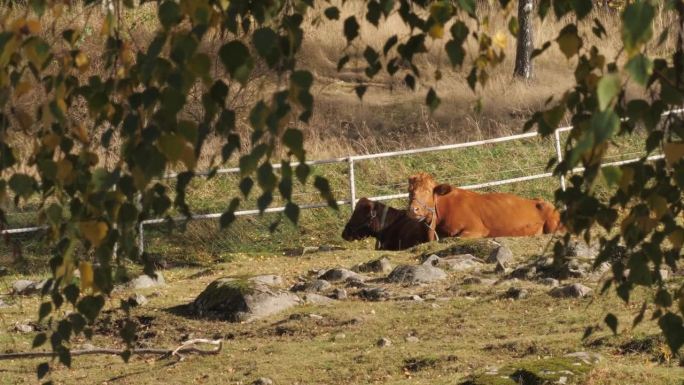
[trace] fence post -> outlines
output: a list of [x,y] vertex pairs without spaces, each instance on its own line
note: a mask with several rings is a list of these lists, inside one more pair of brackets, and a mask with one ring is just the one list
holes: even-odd
[[351,208],[352,212],[353,212],[355,208],[356,198],[355,181],[354,164],[354,160],[353,156],[350,155],[348,159],[349,170],[349,174],[350,194]]
[[140,255],[142,255],[144,251],[144,223],[141,221],[138,227],[139,233],[138,241],[139,243],[139,251]]
[[[557,128],[554,132],[555,143],[555,147],[558,160],[558,162],[562,162],[562,155],[560,137],[559,131]],[[560,175],[559,177],[561,189],[564,191],[566,190],[566,185],[564,175]]]

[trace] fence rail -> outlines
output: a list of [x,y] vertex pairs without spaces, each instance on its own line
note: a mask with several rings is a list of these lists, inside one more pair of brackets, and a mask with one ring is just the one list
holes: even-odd
[[[421,148],[362,155],[349,155],[351,156],[319,160],[307,161],[307,165],[316,165],[342,163],[348,163],[349,187],[349,199],[336,201],[338,205],[351,205],[353,211],[357,199],[356,192],[355,163],[359,161],[410,155],[432,152],[445,151],[524,139],[538,137],[538,132],[525,133],[483,140]],[[482,183],[462,186],[459,188],[470,189],[478,189],[515,183],[550,177],[554,175],[549,172],[500,180],[494,180]],[[139,246],[141,253],[144,248],[144,226],[168,222],[169,218],[157,218],[141,221],[139,225]],[[562,161],[562,154],[560,133],[572,130],[572,126],[558,127],[553,134],[554,149],[558,159]],[[219,219],[223,213],[211,213],[184,217],[173,218],[177,221],[200,220]],[[1,230],[0,235],[34,232],[46,229],[44,226]],[[227,168],[210,171],[194,173],[198,176],[207,176],[211,174],[232,174],[241,172],[239,168]],[[405,198],[409,195],[406,193],[368,197],[369,200],[380,201]],[[603,163],[602,167],[622,165],[639,161],[642,158],[635,158],[625,160]],[[235,211],[234,216],[258,215],[263,211],[256,209]],[[328,203],[310,203],[299,205],[300,209],[309,209],[326,207]],[[267,213],[284,212],[285,206],[266,208],[263,212]],[[684,109],[678,109],[665,112],[662,116],[683,113]],[[173,179],[178,177],[179,173],[170,173],[165,175],[160,179]],[[564,176],[559,176],[559,186],[565,191],[566,186]],[[647,158],[647,160],[655,160],[662,159],[663,155],[655,155]],[[585,169],[580,167],[572,170],[574,172],[581,172]],[[272,164],[275,169],[281,168],[283,164]],[[290,166],[297,166],[300,162],[293,162]]]

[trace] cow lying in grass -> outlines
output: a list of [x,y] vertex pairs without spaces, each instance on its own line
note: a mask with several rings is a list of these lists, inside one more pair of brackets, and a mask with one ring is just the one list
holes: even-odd
[[342,236],[346,241],[358,240],[370,237],[377,238],[376,249],[383,250],[402,250],[428,241],[428,229],[425,224],[409,217],[405,210],[398,210],[379,202],[374,202],[366,198],[361,198],[357,203],[350,219],[344,229]]
[[433,240],[439,236],[471,238],[511,236],[529,236],[552,233],[562,229],[559,213],[552,204],[540,199],[527,199],[512,194],[500,193],[489,193],[483,194],[454,187],[447,184],[437,184],[430,174],[420,173],[409,178],[409,207],[408,214],[412,218],[426,222],[430,226],[429,239]]

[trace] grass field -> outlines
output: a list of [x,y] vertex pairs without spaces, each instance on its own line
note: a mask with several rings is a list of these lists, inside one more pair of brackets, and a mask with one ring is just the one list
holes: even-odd
[[[248,384],[260,377],[268,377],[278,384],[459,384],[471,378],[475,384],[515,384],[509,373],[524,371],[552,377],[562,370],[570,370],[567,384],[680,384],[684,374],[678,358],[672,357],[653,323],[648,322],[634,329],[627,327],[645,295],[638,290],[631,305],[623,305],[612,293],[590,299],[555,299],[548,295],[548,287],[529,281],[503,281],[498,284],[463,284],[463,278],[473,274],[453,273],[442,283],[407,287],[379,283],[391,291],[395,299],[379,302],[364,301],[354,296],[354,289],[347,288],[351,298],[331,305],[302,305],[260,321],[238,324],[201,319],[173,312],[174,308],[191,302],[209,282],[219,277],[270,274],[281,274],[287,287],[310,270],[336,266],[347,267],[381,256],[387,256],[394,265],[404,263],[415,264],[419,254],[449,247],[450,243],[424,245],[406,252],[377,252],[363,242],[345,250],[313,253],[295,257],[272,253],[234,253],[229,262],[213,264],[210,268],[176,268],[164,271],[168,285],[162,288],[142,290],[151,303],[132,311],[142,330],[136,345],[143,347],[174,347],[187,338],[224,338],[224,350],[218,356],[188,356],[182,361],[134,357],[128,365],[116,357],[89,356],[75,357],[72,369],[57,366],[52,378],[58,383],[154,384],[159,383]],[[3,298],[14,305],[0,310],[0,345],[3,351],[29,351],[33,333],[22,334],[12,331],[14,323],[35,319],[39,298]],[[87,343],[97,346],[121,346],[114,325],[124,314],[116,310],[118,302],[133,293],[129,289],[114,294],[107,304],[106,319],[91,342],[77,337],[71,347],[76,349]],[[35,383],[34,369],[39,360],[0,361],[0,384]],[[549,237],[502,239],[513,252],[517,264],[547,251]],[[600,324],[607,311],[615,311],[620,321],[620,334],[615,336],[604,326],[585,342],[581,338],[586,326]],[[577,365],[563,355],[579,351],[601,354],[601,361],[591,365]],[[514,301],[500,297],[510,286],[525,288],[529,293],[526,298]],[[491,264],[474,276],[498,279]],[[392,340],[392,346],[380,348],[375,343],[382,337]],[[419,295],[429,300],[419,302],[403,299],[411,295]],[[1,278],[0,288],[10,284],[15,276]],[[585,281],[593,290],[599,290],[597,281]],[[407,336],[415,336],[419,341],[407,342]],[[486,374],[497,368],[497,375]]]

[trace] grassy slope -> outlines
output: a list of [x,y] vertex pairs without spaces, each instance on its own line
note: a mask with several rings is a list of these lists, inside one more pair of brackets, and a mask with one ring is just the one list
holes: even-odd
[[[530,293],[526,299],[515,301],[498,298],[509,287],[505,283],[494,286],[460,284],[465,274],[453,272],[444,283],[415,287],[387,286],[395,295],[432,294],[445,299],[432,302],[395,301],[367,302],[352,298],[332,306],[304,305],[255,323],[237,324],[188,318],[168,311],[173,307],[190,302],[213,279],[227,275],[274,273],[282,275],[288,285],[311,269],[335,266],[347,267],[386,254],[394,264],[416,262],[415,256],[425,249],[439,249],[442,245],[426,245],[415,251],[390,253],[373,251],[366,248],[310,254],[302,257],[237,255],[231,263],[218,264],[198,277],[198,270],[185,268],[166,271],[167,287],[142,291],[150,297],[150,304],[134,311],[135,316],[151,317],[151,321],[142,331],[141,346],[175,346],[184,338],[227,338],[225,348],[219,356],[191,357],[180,363],[134,358],[128,366],[115,357],[78,357],[72,369],[58,368],[53,377],[58,383],[72,383],[85,380],[89,383],[151,384],[160,383],[246,384],[261,376],[270,377],[278,384],[453,384],[489,368],[517,368],[523,362],[540,370],[553,368],[553,362],[567,352],[584,351],[598,352],[606,358],[583,377],[571,377],[569,383],[608,384],[678,384],[684,372],[675,359],[659,363],[666,349],[662,342],[633,354],[621,354],[621,346],[632,337],[641,338],[656,334],[656,327],[648,322],[633,331],[621,327],[623,334],[614,338],[607,329],[601,330],[583,346],[581,336],[586,326],[599,323],[607,311],[615,311],[622,324],[628,325],[644,294],[637,293],[633,305],[624,306],[612,294],[585,300],[557,300],[546,295],[548,288],[531,282],[520,282]],[[0,362],[1,384],[33,383],[36,359],[14,362]],[[21,298],[15,307],[0,310],[0,322],[6,331],[16,322],[33,319],[39,299]],[[549,237],[503,240],[514,252],[519,262],[546,249]],[[0,333],[1,350],[29,351],[32,334]],[[111,328],[96,335],[92,343],[99,346],[117,346],[116,330]],[[381,337],[388,337],[394,344],[387,348],[377,348],[374,343]],[[131,293],[125,290],[114,295],[108,305],[113,306]],[[415,361],[425,364],[425,368],[413,372],[405,368]],[[407,335],[418,336],[420,343],[405,342]],[[481,275],[494,277],[489,264]],[[75,339],[75,349],[87,341]],[[322,315],[323,319],[309,318],[308,314]],[[459,290],[448,290],[454,284]],[[294,313],[305,316],[291,318]],[[599,284],[587,283],[596,289]],[[112,312],[114,319],[122,316]]]

